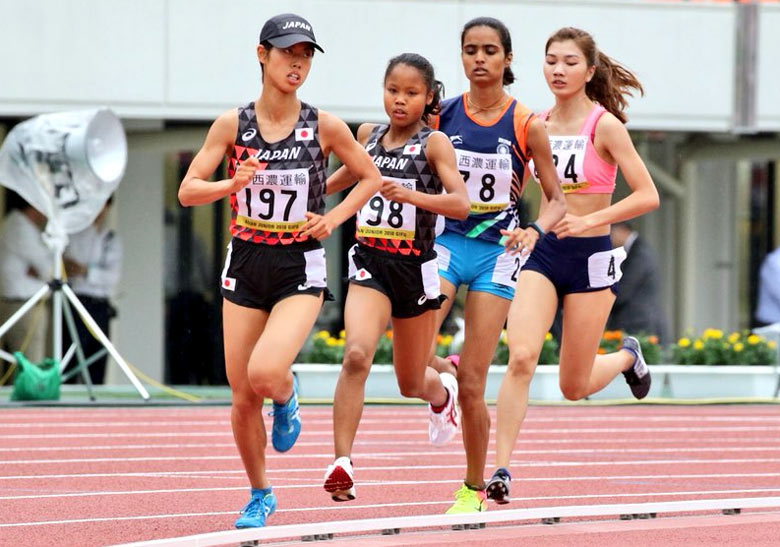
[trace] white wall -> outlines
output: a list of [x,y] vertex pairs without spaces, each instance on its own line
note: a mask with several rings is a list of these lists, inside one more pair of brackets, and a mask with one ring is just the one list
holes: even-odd
[[[732,119],[735,4],[645,2],[626,0],[530,0],[511,2],[420,0],[294,0],[283,3],[236,0],[228,3],[209,0],[44,0],[29,2],[3,1],[0,5],[0,19],[5,27],[0,36],[0,51],[13,53],[0,56],[0,116],[29,114],[106,103],[124,117],[212,119],[220,112],[258,95],[259,71],[253,50],[264,19],[283,10],[299,12],[310,20],[327,53],[315,59],[313,71],[300,96],[353,122],[381,118],[379,88],[385,63],[393,54],[414,50],[431,58],[451,95],[465,89],[459,57],[459,33],[464,22],[477,15],[493,15],[507,22],[513,35],[518,82],[511,90],[532,108],[542,108],[551,101],[541,76],[542,46],[551,32],[567,24],[590,29],[604,51],[636,71],[646,87],[647,97],[633,101],[630,114],[633,128],[701,130],[728,130]],[[771,32],[780,16],[776,7],[762,7],[762,71],[771,75],[762,89],[761,118],[766,127],[780,128],[776,93],[778,78],[769,65],[780,42]]]
[[774,5],[762,5],[760,9],[759,42],[757,109],[757,126],[764,131],[778,131],[780,127],[780,73],[777,69],[777,61],[780,50],[780,6]]

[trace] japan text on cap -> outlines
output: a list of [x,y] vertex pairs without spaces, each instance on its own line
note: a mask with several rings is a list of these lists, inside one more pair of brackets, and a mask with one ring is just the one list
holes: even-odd
[[324,53],[324,51],[317,43],[311,25],[307,20],[300,16],[291,13],[274,16],[265,23],[261,31],[259,39],[259,43],[268,42],[273,46],[280,48],[286,48],[298,43],[304,42],[312,44],[314,47]]

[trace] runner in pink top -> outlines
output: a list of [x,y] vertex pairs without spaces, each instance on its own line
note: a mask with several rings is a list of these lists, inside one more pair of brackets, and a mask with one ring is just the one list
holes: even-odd
[[[598,154],[594,145],[596,127],[602,116],[608,110],[595,103],[592,109],[581,129],[576,135],[568,136],[550,135],[550,142],[561,183],[561,187],[564,193],[591,194],[613,194],[617,172],[617,165],[609,163]],[[538,116],[543,121],[547,122],[550,110],[546,110]],[[559,157],[566,153],[567,160],[562,162]],[[531,167],[534,179],[537,179],[536,170]]]
[[[561,302],[563,318],[559,373],[561,390],[566,399],[577,400],[599,391],[622,372],[635,398],[642,399],[650,390],[650,376],[637,339],[629,336],[623,339],[622,348],[613,354],[596,355],[621,275],[620,265],[626,254],[623,248],[611,249],[610,224],[639,216],[658,207],[659,201],[657,190],[625,127],[626,94],[632,89],[642,92],[641,85],[634,75],[597,49],[592,36],[580,29],[564,28],[555,33],[546,43],[544,74],[556,104],[540,116],[545,122],[554,162],[566,200],[567,214],[536,245],[520,274],[508,318],[509,364],[498,395],[496,446],[497,469],[486,488],[487,496],[499,503],[509,502],[510,458],[526,412],[529,387],[545,337]],[[612,198],[618,166],[631,190],[628,196],[612,204]]]

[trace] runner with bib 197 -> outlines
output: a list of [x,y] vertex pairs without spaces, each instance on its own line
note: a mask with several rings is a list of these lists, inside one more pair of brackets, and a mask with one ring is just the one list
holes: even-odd
[[[327,291],[325,256],[320,240],[328,237],[334,228],[352,216],[381,186],[381,176],[367,153],[354,139],[346,124],[332,115],[301,102],[296,93],[310,71],[315,48],[322,51],[307,20],[291,13],[271,17],[263,26],[256,52],[262,71],[263,90],[258,100],[222,114],[212,125],[181,184],[178,196],[183,206],[206,204],[230,196],[232,235],[221,280],[226,371],[232,392],[231,421],[235,440],[250,483],[250,498],[234,525],[239,528],[263,527],[278,503],[266,474],[265,456],[266,432],[261,411],[265,397],[273,401],[272,445],[278,452],[290,451],[301,430],[296,383],[290,368],[315,322]],[[325,214],[324,209],[327,158],[332,150],[361,182],[346,199]],[[214,182],[207,181],[227,155],[230,178]]]

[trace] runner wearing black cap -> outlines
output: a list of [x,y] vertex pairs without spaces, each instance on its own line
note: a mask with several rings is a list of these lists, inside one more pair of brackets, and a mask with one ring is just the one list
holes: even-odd
[[[232,237],[221,279],[223,302],[223,327],[227,376],[232,390],[232,429],[251,487],[251,497],[235,524],[238,528],[261,527],[276,508],[276,500],[265,472],[266,431],[260,410],[265,397],[273,400],[272,444],[279,453],[290,450],[300,433],[296,382],[289,369],[313,326],[324,298],[328,297],[324,251],[320,241],[351,216],[381,187],[382,179],[367,152],[354,139],[346,123],[297,99],[297,91],[309,73],[315,49],[321,51],[309,22],[296,14],[282,14],[269,19],[262,28],[256,54],[262,69],[263,89],[257,100],[224,113],[212,124],[202,148],[196,155],[180,187],[179,198],[183,206],[206,204],[230,196]],[[332,150],[360,181],[356,188],[338,205],[325,214],[324,205],[327,159]],[[207,181],[226,155],[229,161],[228,179],[211,182]]]

